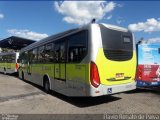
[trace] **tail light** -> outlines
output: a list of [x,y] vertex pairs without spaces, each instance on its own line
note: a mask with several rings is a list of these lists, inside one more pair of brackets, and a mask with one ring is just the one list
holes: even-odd
[[91,62],[90,67],[90,80],[92,85],[97,88],[100,84],[100,80],[98,70],[96,64],[93,62]]
[[16,68],[17,71],[19,67],[19,64],[17,62],[15,66]]

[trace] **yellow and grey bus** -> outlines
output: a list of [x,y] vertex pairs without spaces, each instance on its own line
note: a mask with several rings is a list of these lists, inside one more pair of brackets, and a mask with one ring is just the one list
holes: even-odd
[[112,25],[104,24],[98,24],[94,23],[79,28],[66,31],[49,37],[34,43],[24,48],[20,52],[20,62],[19,75],[21,79],[27,80],[44,87],[45,91],[53,90],[62,94],[69,96],[98,96],[117,93],[132,90],[136,88],[135,78],[136,66],[136,52],[133,34],[131,32],[124,28]]
[[18,72],[19,64],[18,66],[18,61],[19,53],[17,52],[7,52],[5,53],[0,53],[0,72],[5,73],[3,74],[10,73],[17,73]]

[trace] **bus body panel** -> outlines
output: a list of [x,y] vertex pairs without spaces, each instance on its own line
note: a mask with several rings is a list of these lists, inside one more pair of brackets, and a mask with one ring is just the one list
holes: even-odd
[[138,87],[149,86],[147,87],[152,86],[160,86],[160,46],[159,44],[147,43],[141,43],[143,44],[138,44],[137,50],[138,54],[138,60],[137,77],[137,85]]
[[[103,52],[103,48],[100,48],[98,53],[96,61],[96,65],[98,66],[99,73],[101,81],[101,84],[110,86],[112,85],[125,84],[131,82],[135,80],[136,65],[136,53],[134,50],[133,56],[131,60],[119,62],[113,61],[106,59],[106,57],[105,57]],[[121,79],[121,77],[117,79],[116,76],[116,74],[120,73],[123,73],[124,77],[123,75]],[[114,80],[109,80],[109,79],[113,79]]]
[[[32,69],[31,71],[35,71],[28,74],[28,73],[26,68],[27,64],[24,64],[24,67],[19,70],[20,74],[20,77],[22,71],[24,72],[25,80],[32,82],[41,86],[43,86],[43,79],[44,75],[48,75],[51,84],[50,88],[62,94],[69,96],[89,96],[90,90],[89,91],[85,91],[87,90],[86,86],[90,86],[89,79],[89,64],[66,64],[66,80],[68,81],[64,81],[64,76],[61,77],[62,78],[57,78],[60,76],[56,76],[56,74],[54,74],[54,68],[56,68],[55,66],[59,65],[57,64],[38,64],[36,65],[38,66],[33,69],[33,67],[31,67]],[[32,64],[31,66],[33,66]]]

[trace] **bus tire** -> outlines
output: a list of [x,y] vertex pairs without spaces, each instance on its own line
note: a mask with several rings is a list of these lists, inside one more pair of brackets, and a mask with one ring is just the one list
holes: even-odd
[[44,84],[43,85],[45,92],[49,94],[50,92],[50,85],[49,81],[47,77],[44,77]]
[[22,71],[21,75],[21,79],[24,80],[24,72]]
[[6,68],[4,68],[4,72],[3,72],[6,76]]

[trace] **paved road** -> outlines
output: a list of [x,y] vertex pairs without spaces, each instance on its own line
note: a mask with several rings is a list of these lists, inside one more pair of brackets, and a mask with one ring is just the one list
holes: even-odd
[[24,114],[22,113],[29,114],[107,114],[140,114],[138,113],[145,114],[160,114],[160,92],[157,88],[157,90],[137,90],[129,92],[117,94],[110,96],[105,96],[93,98],[70,98],[59,94],[54,92],[50,95],[47,94],[43,92],[41,88],[32,84],[22,81],[19,79],[13,76],[6,75],[0,74],[0,114],[7,114],[5,113],[14,114]]

